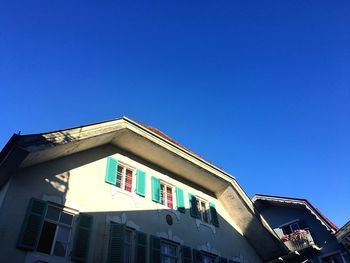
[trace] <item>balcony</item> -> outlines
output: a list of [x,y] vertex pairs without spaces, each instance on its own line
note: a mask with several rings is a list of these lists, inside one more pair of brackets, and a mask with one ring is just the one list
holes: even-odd
[[291,233],[292,234],[284,235],[280,238],[289,249],[292,252],[301,250],[310,247],[314,246],[315,244],[309,230],[308,229],[305,229],[301,230],[297,230]]

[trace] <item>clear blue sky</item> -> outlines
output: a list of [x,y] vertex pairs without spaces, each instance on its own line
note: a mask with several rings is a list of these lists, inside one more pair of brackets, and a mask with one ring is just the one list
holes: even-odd
[[24,134],[48,131],[126,116],[158,128],[189,148],[236,176],[249,196],[258,193],[307,198],[340,227],[350,219],[349,199],[350,169],[350,1],[310,1],[306,0],[278,1],[161,1],[154,2],[108,1],[2,1],[0,8],[0,147],[2,148],[13,133],[20,131]]

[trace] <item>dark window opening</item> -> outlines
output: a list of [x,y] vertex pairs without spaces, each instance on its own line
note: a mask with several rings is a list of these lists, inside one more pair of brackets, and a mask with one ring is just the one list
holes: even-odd
[[44,253],[49,254],[51,253],[52,245],[55,235],[57,226],[55,224],[48,222],[44,222],[44,223],[39,241],[38,248],[37,246],[37,251]]

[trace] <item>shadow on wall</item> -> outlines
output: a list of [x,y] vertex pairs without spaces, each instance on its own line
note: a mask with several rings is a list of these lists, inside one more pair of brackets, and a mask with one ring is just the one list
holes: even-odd
[[[157,235],[177,243],[186,245],[196,249],[206,251],[213,254],[220,254],[227,258],[255,262],[243,257],[248,254],[250,258],[256,258],[256,252],[251,248],[259,244],[249,244],[249,241],[218,213],[219,228],[209,223],[204,223],[200,220],[192,217],[189,210],[184,213],[163,208],[154,210],[145,210],[111,211],[99,212],[89,211],[88,214],[94,217],[91,233],[89,255],[93,258],[93,262],[105,262],[109,244],[111,222],[121,223],[135,230],[147,233],[148,236]],[[192,182],[185,181],[178,175],[171,174],[163,168],[154,165],[130,153],[117,148],[111,145],[105,145],[61,158],[29,167],[20,171],[15,183],[20,193],[23,204],[15,207],[22,210],[17,212],[18,221],[23,221],[24,208],[31,197],[34,197],[63,205],[67,204],[67,194],[70,189],[70,180],[74,169],[107,157],[117,152],[163,174],[170,174],[175,179],[213,196],[205,190]],[[62,132],[63,142],[69,142],[74,139]],[[118,193],[113,199],[118,204]],[[172,219],[172,224],[167,223],[167,217]],[[251,226],[248,222],[248,228],[255,228],[256,226]],[[84,188],[84,182],[81,182],[81,187]],[[135,194],[136,198],[143,198]],[[8,208],[14,204],[9,203]],[[149,195],[145,198],[152,199]]]
[[[42,163],[23,169],[18,172],[19,176],[14,178],[16,186],[20,187],[22,194],[29,196],[34,194],[32,193],[40,193],[45,196],[34,196],[36,197],[64,205],[67,202],[66,197],[69,190],[70,189],[69,184],[71,176],[71,171],[74,169],[104,158],[109,155],[113,154],[115,152],[115,148],[111,146],[105,146],[92,149],[47,162]],[[82,187],[84,187],[84,182],[82,182]]]
[[[244,238],[221,217],[219,217],[220,227],[215,227],[208,223],[199,222],[195,219],[189,216],[190,211],[186,209],[185,213],[167,209],[158,210],[124,211],[114,211],[92,212],[76,215],[73,226],[70,230],[73,236],[70,240],[61,240],[68,243],[67,250],[63,250],[55,241],[55,237],[48,232],[53,230],[45,226],[53,222],[44,217],[44,226],[36,237],[37,241],[35,247],[26,250],[31,252],[26,257],[34,261],[46,259],[42,254],[57,253],[72,258],[78,256],[82,259],[89,259],[89,262],[124,262],[120,259],[126,255],[120,251],[126,247],[128,242],[135,242],[133,246],[137,251],[133,256],[141,257],[139,262],[158,262],[155,257],[160,256],[158,247],[154,245],[155,240],[175,246],[179,254],[183,253],[183,247],[190,249],[191,257],[200,258],[202,255],[225,258],[234,262],[261,262]],[[80,218],[83,214],[85,225],[81,224],[82,220]],[[110,257],[117,258],[111,261]],[[42,245],[44,239],[46,246]],[[83,229],[84,233],[78,231]],[[139,235],[143,236],[141,241]],[[80,244],[76,245],[79,239]]]

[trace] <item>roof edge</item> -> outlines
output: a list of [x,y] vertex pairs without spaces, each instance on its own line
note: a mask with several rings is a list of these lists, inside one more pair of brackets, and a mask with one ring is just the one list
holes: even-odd
[[[169,136],[165,134],[159,130],[150,126],[144,125],[125,116],[121,117],[104,121],[87,124],[85,125],[75,126],[68,128],[46,132],[29,134],[20,135],[14,134],[8,142],[0,153],[0,163],[6,159],[6,153],[10,152],[17,144],[21,142],[21,139],[32,139],[29,137],[33,137],[34,141],[36,137],[38,137],[58,133],[66,132],[71,130],[89,127],[92,127],[96,125],[119,121],[124,121],[127,125],[131,125],[162,141],[180,151],[195,159],[208,167],[221,174],[230,178],[236,179],[234,176],[226,172],[222,169],[210,162],[206,160],[201,156],[193,152],[174,140]],[[160,131],[156,133],[154,130]]]
[[320,218],[321,223],[322,223],[329,228],[331,232],[335,233],[340,230],[339,229],[331,220],[321,213],[321,211],[312,205],[307,199],[303,198],[299,198],[280,196],[262,194],[255,194],[251,199],[253,203],[258,200],[277,200],[275,201],[283,200],[284,202],[288,202],[297,201],[304,204],[309,210]]

